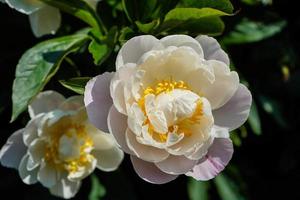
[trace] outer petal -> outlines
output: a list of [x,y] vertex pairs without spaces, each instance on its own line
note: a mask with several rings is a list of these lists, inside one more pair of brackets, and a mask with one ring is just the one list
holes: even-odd
[[201,47],[201,45],[193,38],[187,35],[169,35],[171,36],[167,36],[161,39],[160,41],[164,46],[166,48],[170,46],[174,46],[178,47],[183,46],[187,46],[193,48],[199,55],[202,59],[204,57],[203,50]]
[[252,101],[252,97],[250,91],[242,84],[240,84],[238,90],[236,91],[234,95],[225,105],[218,109],[213,111],[213,115],[215,120],[216,125],[224,127],[229,128],[230,131],[235,129],[241,126],[247,119],[249,115],[250,110]]
[[108,119],[108,125],[109,131],[114,137],[117,143],[122,149],[125,152],[129,154],[134,154],[129,148],[126,142],[125,136],[127,128],[127,116],[124,115],[118,112],[114,106],[112,106],[109,112]]
[[55,168],[50,164],[43,161],[41,164],[38,174],[38,179],[41,184],[46,187],[49,188],[55,185],[58,180],[59,180],[59,176]]
[[81,185],[81,182],[79,181],[74,181],[76,182],[70,181],[66,178],[64,178],[59,181],[52,187],[50,189],[51,194],[67,199],[69,199],[75,196],[79,189]]
[[[42,2],[40,2],[37,0],[33,0],[27,1],[29,0],[6,0],[6,2],[10,7],[15,9],[22,13],[26,14],[30,14],[36,11],[42,7],[45,6]],[[3,0],[4,3],[5,0]]]
[[210,37],[205,35],[201,35],[195,38],[200,44],[204,52],[204,58],[207,60],[217,60],[223,62],[228,66],[229,66],[230,62],[228,55],[222,50],[217,40],[212,37]]
[[24,129],[23,138],[24,144],[27,146],[29,146],[32,141],[36,138],[37,138],[38,134],[38,130],[45,115],[46,114],[43,113],[39,114],[30,120],[27,124]]
[[88,82],[85,88],[84,99],[84,101],[90,122],[96,127],[101,130],[108,133],[107,119],[109,111],[110,108],[112,104],[112,100],[110,96],[110,91],[109,87],[111,79],[113,75],[113,73],[107,73],[107,72],[94,78]]
[[197,163],[197,161],[195,160],[191,160],[187,158],[184,156],[176,156],[170,155],[168,158],[160,162],[154,164],[159,168],[159,169],[166,173],[171,174],[177,175],[178,174],[184,174],[191,170]]
[[229,162],[232,156],[233,152],[233,147],[232,143],[230,139],[216,138],[213,144],[210,148],[208,153],[205,157],[205,158],[201,159],[199,164],[196,165],[190,172],[186,173],[186,175],[191,176],[197,180],[208,180],[213,178],[222,171]]
[[27,184],[33,184],[37,182],[37,174],[39,169],[38,167],[32,170],[28,170],[27,168],[27,164],[29,156],[27,153],[22,159],[18,168],[19,174],[23,182]]
[[34,99],[28,107],[28,111],[30,115],[31,118],[41,113],[45,113],[58,108],[59,106],[65,99],[62,95],[57,92],[53,91],[45,91],[40,93],[34,98]]
[[160,170],[152,163],[144,161],[136,157],[131,155],[131,161],[136,172],[142,179],[148,182],[156,184],[163,184],[171,181],[177,178],[177,177],[178,176],[165,173]]
[[3,166],[9,167],[17,169],[20,163],[22,158],[25,154],[27,150],[27,147],[24,145],[23,140],[23,133],[24,129],[20,129],[12,134],[8,139],[5,145],[1,148],[0,153],[0,161]]
[[47,34],[55,34],[59,27],[60,27],[61,21],[61,16],[59,10],[53,7],[45,5],[45,6],[29,15],[29,18],[31,26],[33,32],[36,37],[40,37]]
[[[44,157],[45,153],[45,150],[46,144],[43,140],[36,138],[37,139],[33,140],[28,148],[28,153],[30,156],[29,161],[31,161],[32,161],[30,165],[27,165],[27,169],[30,170],[31,170],[39,165]],[[28,163],[29,164],[31,162],[28,162]]]
[[169,155],[169,154],[166,150],[142,144],[137,141],[136,136],[130,129],[127,129],[126,134],[126,139],[128,147],[134,152],[137,157],[146,161],[151,162],[159,162],[165,160]]
[[84,103],[83,96],[79,95],[74,96],[70,97],[63,102],[59,107],[59,109],[66,111],[74,111],[78,110],[83,107],[84,107]]
[[120,50],[117,56],[116,63],[116,69],[118,72],[118,69],[127,63],[137,63],[143,54],[150,50],[162,48],[158,39],[153,36],[149,35],[143,35],[141,36],[133,37],[124,44]]

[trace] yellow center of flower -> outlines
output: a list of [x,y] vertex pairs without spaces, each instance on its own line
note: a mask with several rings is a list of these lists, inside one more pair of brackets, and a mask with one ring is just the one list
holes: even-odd
[[[172,132],[178,134],[182,133],[186,136],[190,136],[192,133],[190,129],[191,125],[195,124],[200,122],[200,119],[203,114],[203,104],[201,100],[199,99],[196,103],[196,107],[194,112],[192,116],[188,118],[184,119],[180,121],[176,124],[168,127],[168,133],[166,134],[162,134],[155,131],[153,126],[150,122],[148,118],[144,121],[143,125],[148,125],[148,131],[152,138],[157,141],[163,143],[167,142],[168,134]],[[145,99],[148,94],[153,94],[156,96],[162,93],[169,93],[173,91],[174,89],[189,90],[191,91],[190,87],[183,81],[175,81],[171,78],[168,80],[164,80],[160,82],[159,82],[153,86],[150,86],[145,89],[144,88],[143,94],[139,100],[138,103],[139,106],[146,116],[147,116],[145,106]]]
[[52,164],[57,168],[66,170],[70,173],[76,173],[79,169],[84,167],[89,164],[94,157],[90,153],[94,145],[93,141],[86,132],[84,125],[78,125],[72,124],[70,125],[62,125],[57,128],[54,132],[52,132],[49,144],[46,148],[45,158],[47,162]]

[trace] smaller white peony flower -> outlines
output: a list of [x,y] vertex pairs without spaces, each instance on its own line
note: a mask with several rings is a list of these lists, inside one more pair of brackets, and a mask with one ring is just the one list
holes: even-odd
[[28,123],[25,128],[19,130],[12,134],[0,152],[1,165],[18,169],[20,176],[25,184],[33,184],[38,181],[44,186],[50,189],[50,192],[54,195],[66,198],[70,198],[74,196],[80,188],[81,180],[93,172],[96,167],[104,171],[111,171],[116,170],[123,158],[124,154],[117,146],[113,137],[109,134],[100,131],[88,122],[86,111],[83,105],[83,100],[81,96],[74,96],[66,99],[59,93],[52,91],[47,91],[39,94],[34,101],[30,104],[28,109],[31,119]]
[[[6,3],[12,8],[24,14],[29,15],[29,17],[31,28],[33,32],[36,37],[40,37],[47,34],[55,34],[59,27],[60,27],[61,21],[61,15],[58,9],[48,5],[38,0],[1,0],[0,2],[5,3]],[[97,3],[101,0],[85,0],[92,8],[96,9]]]

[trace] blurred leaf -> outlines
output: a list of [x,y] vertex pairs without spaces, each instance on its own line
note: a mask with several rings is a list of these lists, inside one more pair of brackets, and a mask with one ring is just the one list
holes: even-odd
[[231,4],[230,0],[194,0],[181,0],[182,6],[185,7],[203,8],[209,7],[207,8],[212,8],[223,11],[227,13],[233,13],[233,9],[234,9],[232,4]]
[[75,34],[77,35],[66,36],[49,40],[38,44],[32,48],[26,51],[21,58],[16,68],[15,79],[13,85],[13,95],[12,93],[13,108],[11,122],[17,118],[19,114],[23,112],[32,99],[41,91],[46,84],[54,75],[57,71],[62,61],[66,55],[70,53],[75,51],[83,45],[88,39],[87,35],[79,34]]
[[88,48],[90,53],[92,54],[94,61],[95,64],[98,65],[102,64],[109,56],[113,50],[117,40],[117,37],[118,31],[117,27],[112,27],[106,36],[101,38],[101,34],[96,30],[92,30],[91,34],[93,39],[92,40]]
[[262,3],[260,4],[267,5],[271,5],[273,2],[273,0],[242,0],[243,3],[250,5],[256,5]]
[[257,135],[261,135],[261,124],[259,115],[257,109],[256,103],[253,101],[252,100],[252,104],[248,120],[250,126],[253,132]]
[[149,23],[143,24],[141,22],[137,21],[135,22],[140,31],[144,33],[151,33],[152,30],[156,28],[159,24],[159,20],[153,20],[153,21]]
[[240,147],[242,145],[242,141],[237,131],[235,130],[231,132],[230,137],[234,145]]
[[198,181],[192,178],[189,178],[188,180],[188,184],[187,186],[189,198],[191,200],[209,200],[209,195],[208,191],[210,187],[210,183],[207,181]]
[[66,80],[60,80],[59,82],[65,87],[81,95],[84,94],[85,86],[87,82],[92,78],[89,77],[75,77],[77,78],[73,78]]
[[238,187],[240,186],[238,182],[236,182],[228,176],[223,173],[221,174],[220,174],[213,180],[216,186],[217,192],[218,190],[219,195],[222,200],[244,200],[246,199],[240,191],[241,189]]
[[255,42],[271,37],[276,34],[280,32],[286,25],[286,21],[282,20],[282,21],[275,22],[268,24],[264,24],[260,22],[251,21],[247,19],[243,19],[239,24],[237,24],[233,31],[232,31],[222,39],[222,43],[226,45],[239,44]]
[[176,31],[181,30],[189,31],[194,33],[209,34],[219,34],[224,30],[224,25],[219,16],[228,16],[228,14],[219,10],[214,9],[210,8],[200,8],[202,9],[194,8],[175,8],[167,13],[163,22],[160,28],[160,31],[168,31],[176,28]]
[[101,183],[98,178],[95,174],[93,174],[89,177],[91,177],[91,190],[89,196],[89,200],[99,200],[103,199],[103,198],[106,194],[106,190],[104,186]]
[[130,28],[129,27],[125,27],[120,31],[119,40],[120,44],[122,45],[128,40],[134,36],[135,36],[135,32]]
[[285,118],[282,113],[281,108],[279,103],[273,99],[270,98],[266,96],[260,95],[259,98],[261,104],[263,109],[275,119],[275,120],[281,127],[286,128],[288,127],[288,124]]
[[82,20],[91,26],[98,29],[103,32],[105,32],[105,28],[102,24],[98,16],[95,11],[86,1],[82,0],[40,0],[50,5],[58,8],[63,11],[68,13]]

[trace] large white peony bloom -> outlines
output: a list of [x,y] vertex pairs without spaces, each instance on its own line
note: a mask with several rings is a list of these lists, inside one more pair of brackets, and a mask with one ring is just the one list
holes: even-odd
[[[29,17],[31,28],[33,32],[36,37],[40,37],[47,34],[55,34],[59,27],[60,27],[61,21],[61,15],[59,11],[59,9],[49,6],[38,0],[1,0],[0,2],[7,3],[11,8],[15,9],[21,13],[29,15]],[[99,0],[86,0],[86,2],[90,4],[95,10],[96,6]]]
[[227,165],[233,154],[233,146],[229,136],[229,131],[237,128],[245,122],[248,116],[252,100],[251,95],[247,88],[239,82],[239,77],[237,73],[230,70],[228,57],[215,39],[207,36],[199,36],[195,39],[185,35],[173,35],[165,37],[159,40],[149,34],[132,38],[120,49],[116,62],[116,73],[105,73],[94,78],[86,85],[85,98],[85,103],[90,121],[99,129],[113,134],[121,148],[130,155],[135,170],[141,178],[149,182],[159,184],[169,182],[181,174],[185,174],[199,180],[207,180],[213,178]]
[[9,138],[7,142],[2,148],[0,152],[0,160],[2,165],[18,169],[20,176],[25,184],[32,184],[38,181],[44,186],[50,189],[50,192],[54,195],[66,198],[70,198],[74,196],[80,188],[81,180],[93,172],[96,167],[104,171],[113,171],[118,167],[123,158],[123,152],[118,148],[112,135],[100,131],[88,122],[85,108],[83,106],[83,100],[81,96],[74,96],[66,99],[60,94],[53,91],[48,91],[39,94],[29,107],[29,113],[31,118],[26,127],[17,131]]

